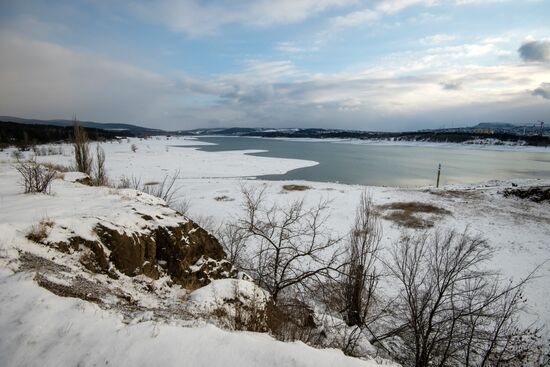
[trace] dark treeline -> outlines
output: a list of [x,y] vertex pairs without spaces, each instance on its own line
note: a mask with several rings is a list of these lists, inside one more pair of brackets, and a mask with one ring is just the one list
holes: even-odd
[[259,131],[240,134],[244,136],[275,137],[296,138],[325,138],[358,139],[373,139],[403,141],[418,141],[444,143],[461,143],[473,140],[482,139],[496,139],[505,142],[512,142],[525,141],[528,146],[550,146],[550,137],[546,136],[532,135],[519,135],[504,133],[498,133],[490,134],[467,132],[437,132],[433,131],[419,132],[401,132],[397,133],[383,132],[342,131],[327,130],[319,129],[301,129],[296,131]]
[[[34,125],[0,121],[0,147],[14,145],[21,148],[25,148],[37,144],[42,144],[58,142],[67,142],[72,140],[74,129],[72,126],[66,127],[47,125]],[[99,141],[111,140],[120,137],[134,136],[134,134],[122,131],[110,131],[92,128],[85,128],[90,140]]]

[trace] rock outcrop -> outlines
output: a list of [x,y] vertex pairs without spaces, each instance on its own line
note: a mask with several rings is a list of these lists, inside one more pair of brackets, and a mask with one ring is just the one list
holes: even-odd
[[[225,260],[225,254],[217,239],[192,221],[189,220],[173,227],[162,226],[152,229],[147,233],[134,233],[130,235],[110,228],[100,223],[94,228],[100,241],[110,252],[108,259],[119,271],[129,276],[133,276],[142,274],[154,279],[158,278],[160,274],[165,273],[169,275],[175,283],[188,287],[194,288],[206,285],[213,279],[230,278],[236,277],[237,273],[232,264]],[[106,255],[99,252],[93,252],[98,257],[97,264],[104,264]]]
[[[79,253],[79,263],[92,273],[104,273],[115,279],[122,274],[132,277],[142,275],[155,279],[168,275],[174,283],[189,289],[194,289],[207,285],[214,279],[236,278],[237,272],[230,262],[225,259],[226,255],[217,239],[197,224],[174,211],[169,219],[159,215],[150,215],[132,210],[130,218],[136,217],[137,226],[127,226],[108,220],[99,218],[91,224],[92,237],[87,239],[73,232],[70,228],[59,225],[53,221],[45,226],[39,236],[27,237],[33,241],[65,253]],[[63,240],[51,240],[49,233],[56,232],[68,233]],[[168,207],[162,210],[172,211]]]

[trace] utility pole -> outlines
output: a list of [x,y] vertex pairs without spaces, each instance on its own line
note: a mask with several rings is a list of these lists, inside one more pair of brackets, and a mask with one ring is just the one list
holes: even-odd
[[441,168],[441,164],[439,164],[438,168],[437,177],[436,188],[440,187],[439,186],[440,178]]

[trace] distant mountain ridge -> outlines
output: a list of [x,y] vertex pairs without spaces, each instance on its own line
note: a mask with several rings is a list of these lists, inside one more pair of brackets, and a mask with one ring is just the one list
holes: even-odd
[[[165,133],[165,131],[160,129],[153,129],[131,124],[121,123],[104,123],[89,121],[79,121],[80,125],[84,127],[112,131],[126,131],[135,134],[144,134]],[[48,125],[64,127],[71,126],[73,125],[73,120],[57,119],[48,120],[32,119],[28,119],[10,116],[0,116],[0,121],[7,122],[12,122],[24,124],[39,125]]]

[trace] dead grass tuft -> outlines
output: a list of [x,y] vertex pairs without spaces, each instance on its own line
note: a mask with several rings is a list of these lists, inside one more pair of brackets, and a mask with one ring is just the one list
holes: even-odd
[[42,219],[37,225],[33,225],[30,231],[26,236],[26,238],[32,241],[37,243],[41,243],[47,237],[50,230],[53,226],[54,222],[49,219]]
[[[381,205],[376,208],[380,211],[385,213],[383,218],[394,222],[401,226],[418,229],[423,228],[429,228],[434,226],[434,220],[445,215],[450,215],[451,212],[443,208],[428,203],[414,202],[395,202],[392,203]],[[429,218],[425,218],[426,215]]]
[[225,195],[220,196],[214,197],[214,200],[222,202],[220,201],[234,201],[234,199],[229,197]]
[[287,185],[283,185],[283,187],[282,187],[284,191],[305,191],[311,189],[311,186],[293,184],[289,184]]

